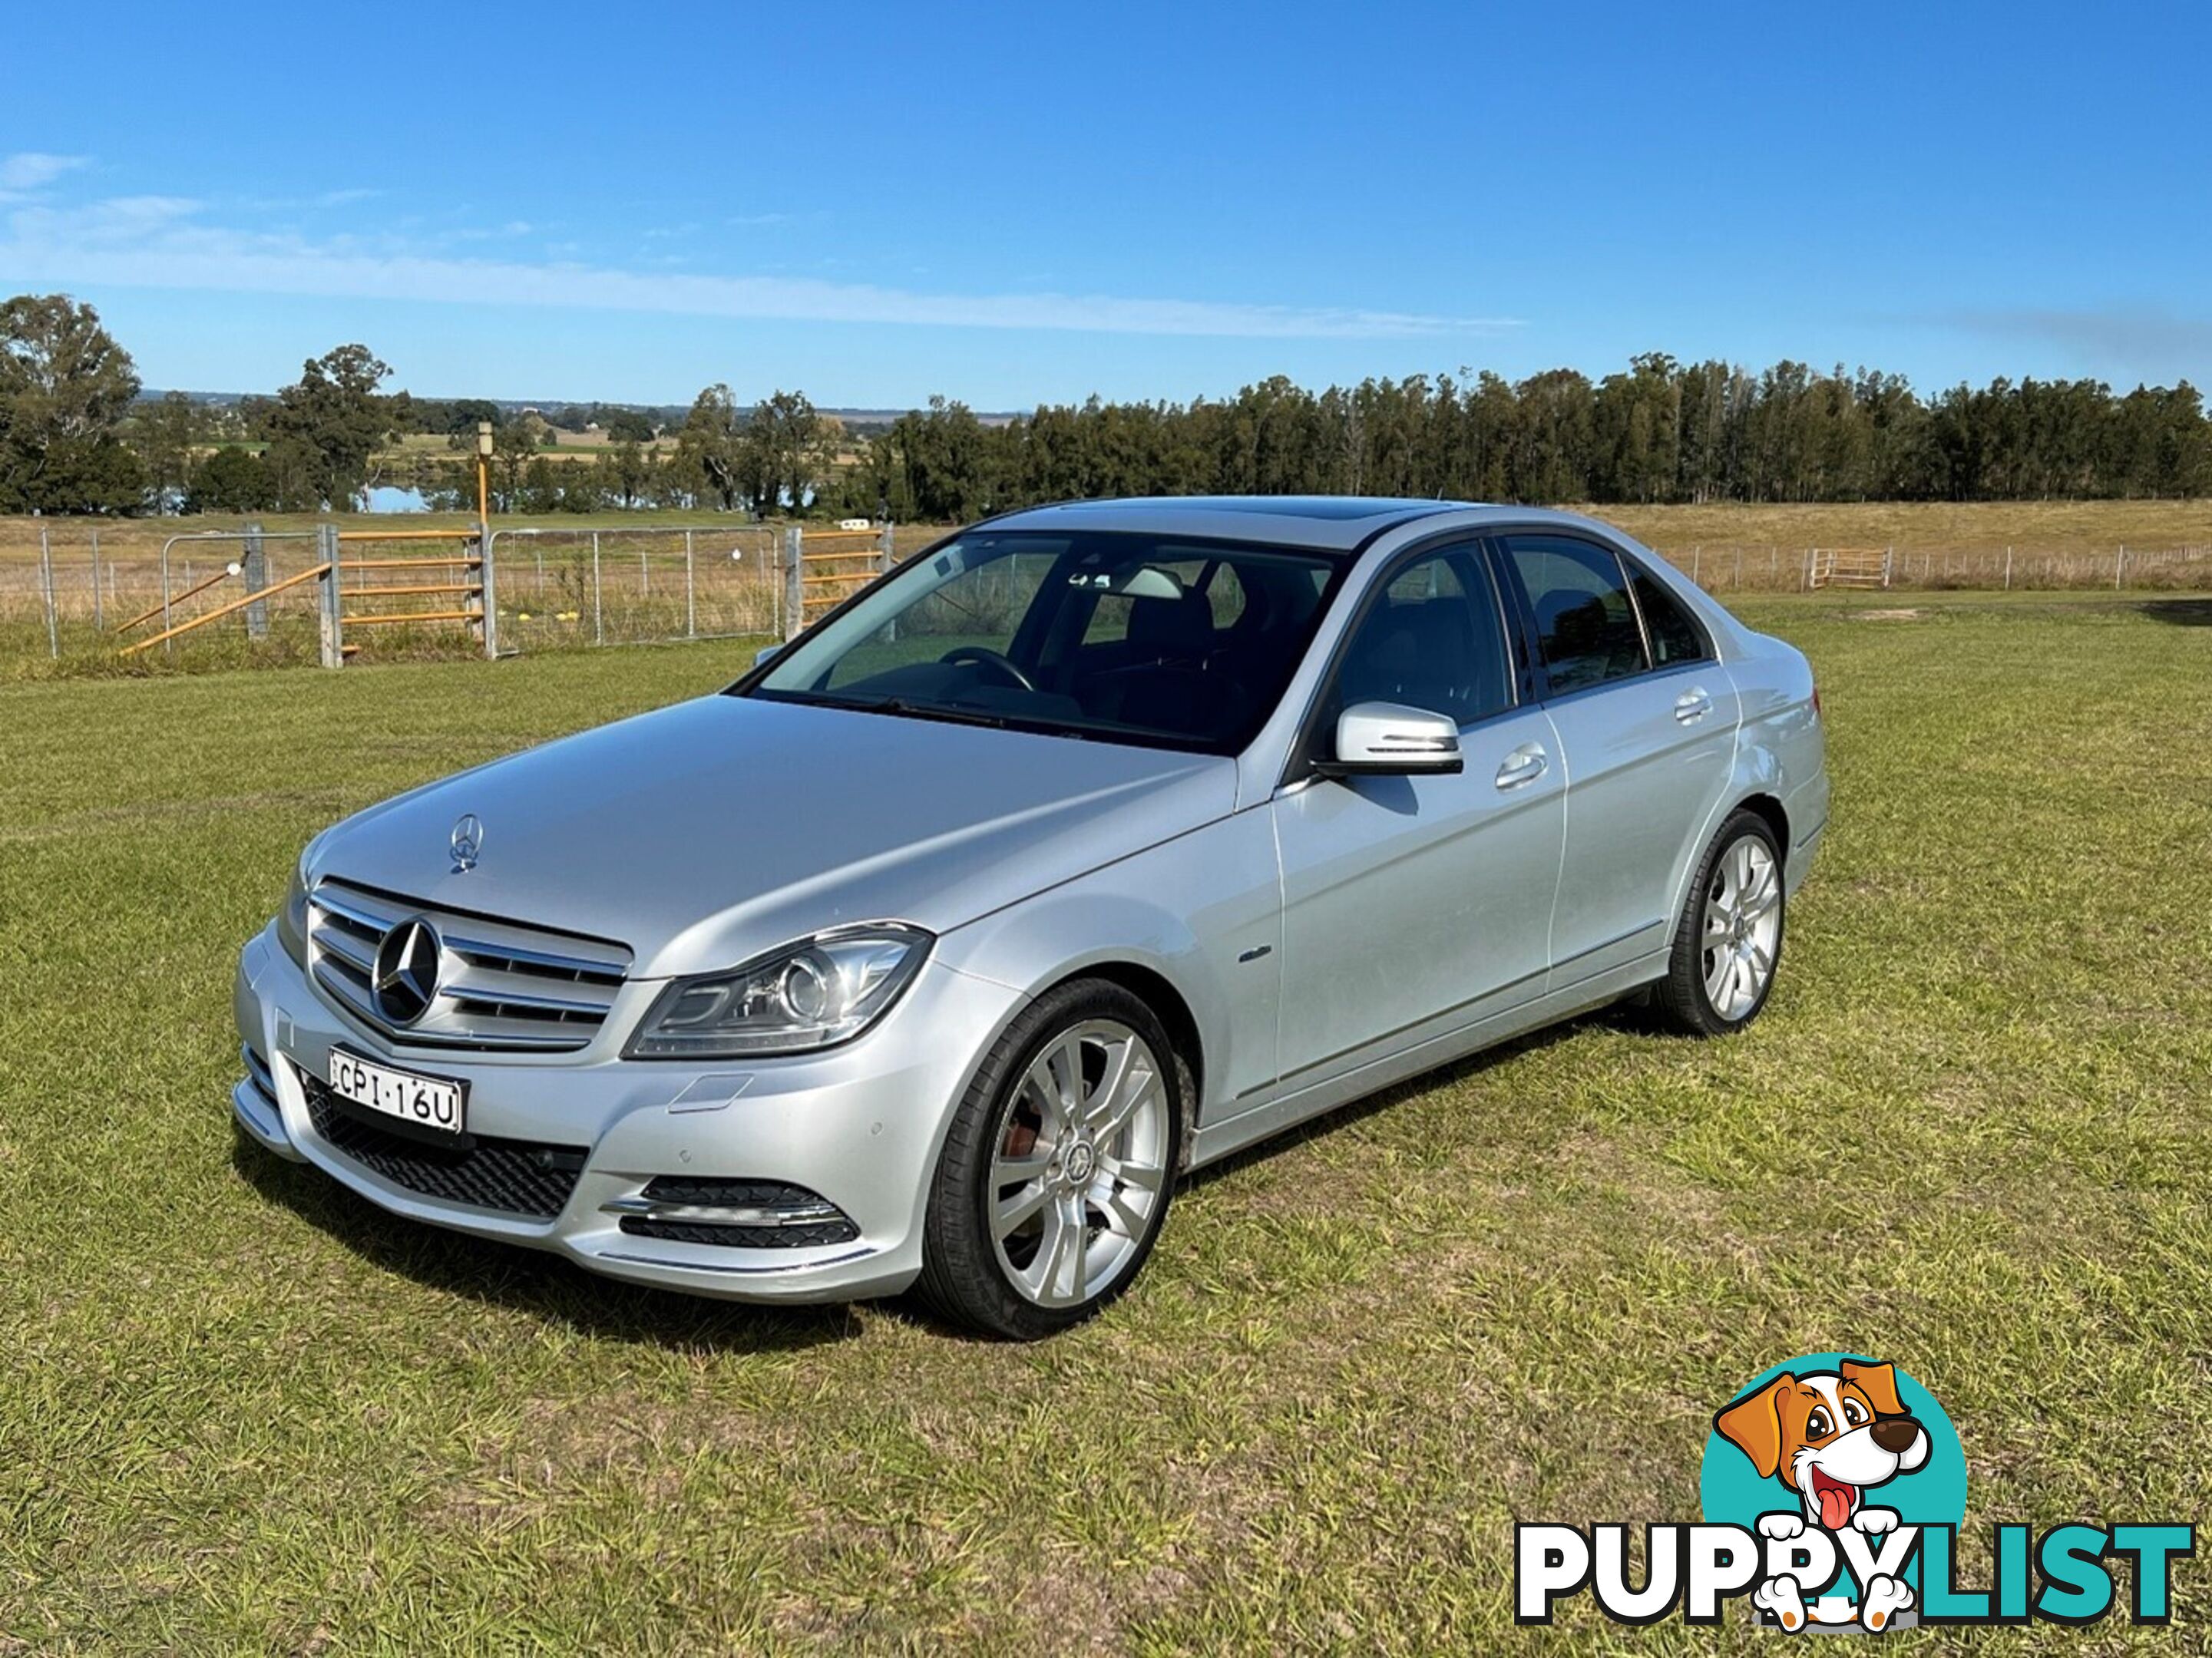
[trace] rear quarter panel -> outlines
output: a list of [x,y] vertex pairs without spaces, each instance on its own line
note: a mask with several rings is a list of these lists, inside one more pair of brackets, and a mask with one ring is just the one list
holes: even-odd
[[1742,793],[1767,793],[1780,800],[1788,821],[1790,845],[1786,850],[1786,887],[1793,891],[1802,884],[1829,814],[1829,784],[1825,765],[1825,737],[1813,701],[1814,681],[1811,666],[1802,653],[1778,639],[1751,634],[1741,658],[1728,665],[1741,702],[1737,767]]

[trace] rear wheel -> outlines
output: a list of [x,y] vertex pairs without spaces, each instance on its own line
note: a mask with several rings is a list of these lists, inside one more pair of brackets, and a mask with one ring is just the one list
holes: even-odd
[[1668,1024],[1692,1035],[1720,1035],[1741,1029],[1758,1015],[1771,992],[1781,955],[1785,919],[1782,853],[1771,829],[1759,815],[1744,809],[1731,815],[1708,846],[1678,918],[1668,977],[1656,987],[1655,1006]]
[[1188,1075],[1151,1009],[1120,985],[1089,979],[1058,987],[1026,1009],[994,1047],[957,1111],[932,1184],[918,1292],[942,1315],[994,1334],[1032,1340],[1088,1318],[1127,1287],[1150,1252],[1168,1209],[1181,1148]]

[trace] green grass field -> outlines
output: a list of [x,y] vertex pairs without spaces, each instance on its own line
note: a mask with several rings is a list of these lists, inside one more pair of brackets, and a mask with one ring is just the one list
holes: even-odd
[[[234,1141],[225,1096],[238,1067],[227,1000],[234,950],[276,904],[298,845],[332,818],[415,781],[573,728],[714,687],[750,659],[746,645],[0,687],[0,1651],[993,1649],[1484,1651],[1507,1643],[1513,1519],[1692,1520],[1710,1413],[1765,1365],[1802,1351],[1855,1347],[1900,1362],[1948,1407],[1971,1470],[1965,1581],[1984,1579],[1990,1526],[2090,1518],[2205,1521],[2211,1433],[2212,1096],[2212,599],[1911,595],[1903,620],[1846,597],[1747,601],[1743,611],[1813,655],[1828,713],[1838,811],[1765,1018],[1736,1041],[1693,1045],[1597,1017],[1395,1091],[1189,1184],[1139,1289],[1098,1322],[1035,1349],[972,1343],[893,1306],[772,1314],[660,1297],[402,1223]],[[1567,1621],[1618,1650],[1778,1649],[1747,1629],[1616,1631],[1578,1607]],[[2134,1638],[2201,1649],[2212,1600],[2203,1559],[2178,1569],[2177,1631]],[[2114,1625],[1999,1638],[2053,1651],[2110,1650],[2130,1637]]]

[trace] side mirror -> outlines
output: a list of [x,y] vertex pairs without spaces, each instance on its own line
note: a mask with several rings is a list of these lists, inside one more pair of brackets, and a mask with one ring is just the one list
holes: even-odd
[[757,668],[765,664],[781,652],[783,647],[780,643],[762,648],[757,652],[754,659],[754,666]]
[[1386,702],[1370,701],[1356,704],[1343,710],[1336,723],[1334,757],[1317,762],[1316,768],[1324,775],[1458,774],[1464,769],[1456,724],[1449,716]]

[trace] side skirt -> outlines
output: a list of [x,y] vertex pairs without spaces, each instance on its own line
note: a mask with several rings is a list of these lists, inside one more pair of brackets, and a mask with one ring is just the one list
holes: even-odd
[[1521,1035],[1606,1005],[1665,975],[1668,955],[1662,950],[1611,969],[1467,1025],[1413,1042],[1407,1048],[1196,1132],[1188,1167],[1197,1168],[1234,1153],[1316,1116]]

